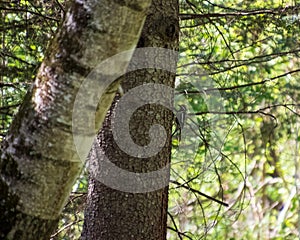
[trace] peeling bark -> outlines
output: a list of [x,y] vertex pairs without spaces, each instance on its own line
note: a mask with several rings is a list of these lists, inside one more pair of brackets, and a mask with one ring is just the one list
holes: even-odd
[[[78,156],[73,142],[72,127],[72,113],[74,101],[81,84],[90,71],[104,60],[120,52],[134,48],[138,40],[150,0],[113,1],[109,0],[75,0],[71,5],[57,35],[45,54],[45,58],[40,68],[35,81],[12,124],[1,149],[0,172],[0,239],[49,239],[51,232],[55,229],[59,216],[74,182],[81,170],[83,163]],[[101,100],[97,121],[100,126],[114,97],[114,92],[109,91]],[[131,59],[124,59],[124,68]],[[111,88],[116,89],[118,84],[116,84]],[[88,89],[85,94],[89,95]]]

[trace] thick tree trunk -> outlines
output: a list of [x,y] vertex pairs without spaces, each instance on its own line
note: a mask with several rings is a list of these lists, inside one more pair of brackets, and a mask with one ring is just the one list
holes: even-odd
[[[167,52],[163,53],[159,50],[136,49],[137,56],[131,64],[130,70],[139,65],[147,65],[147,61],[154,62],[156,66],[169,65],[169,70],[147,68],[128,73],[121,82],[125,95],[117,97],[106,118],[102,129],[94,145],[89,158],[90,174],[87,203],[85,214],[84,228],[82,234],[82,239],[87,240],[143,239],[152,240],[161,240],[166,239],[166,229],[169,173],[167,170],[163,175],[158,174],[156,179],[143,179],[143,174],[158,171],[169,164],[171,152],[171,137],[173,114],[171,110],[161,106],[167,102],[172,105],[173,97],[171,93],[159,91],[162,85],[170,88],[174,87],[176,63],[176,56]],[[178,0],[153,0],[138,44],[138,48],[149,47],[160,47],[174,50],[178,49],[179,26],[178,21]],[[130,136],[136,147],[135,153],[130,141],[125,140],[129,117],[120,120],[125,125],[115,131],[120,131],[114,137],[116,124],[125,114],[133,109],[137,108],[130,118],[129,125]],[[149,145],[154,142],[162,148],[152,156],[148,156],[140,149]],[[157,132],[155,138],[149,134],[152,126],[157,124],[163,126],[165,131]],[[132,96],[122,112],[116,110],[128,94]],[[107,159],[118,167],[111,171],[104,163]],[[134,93],[129,92],[141,87],[143,93],[138,96]],[[147,103],[137,109],[141,105],[139,101]],[[161,145],[162,138],[167,139]],[[147,83],[152,84],[148,90]],[[144,100],[148,98],[154,101]],[[138,156],[145,154],[142,158]],[[140,173],[132,177],[135,173]],[[129,173],[127,177],[125,172]],[[120,144],[120,140],[124,145]]]
[[[77,153],[73,142],[72,125],[72,111],[77,92],[86,76],[95,66],[107,58],[120,52],[134,48],[138,40],[150,0],[132,0],[128,1],[108,0],[75,0],[66,14],[66,17],[58,34],[50,46],[38,73],[35,83],[27,95],[21,108],[12,125],[1,150],[0,173],[0,239],[49,239],[51,232],[55,229],[59,216],[73,184],[83,164]],[[102,99],[97,120],[98,126],[102,122],[114,96],[113,91],[109,91]],[[128,59],[123,59],[124,69],[131,58],[128,55]],[[113,68],[110,73],[116,75]],[[87,88],[86,97],[90,94]]]

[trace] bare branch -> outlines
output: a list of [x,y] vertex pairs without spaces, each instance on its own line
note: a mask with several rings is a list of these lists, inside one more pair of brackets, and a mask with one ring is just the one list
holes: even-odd
[[262,9],[246,11],[229,12],[221,13],[212,13],[192,14],[180,14],[180,19],[183,20],[201,19],[214,18],[235,17],[253,16],[258,15],[267,15],[265,14],[274,15],[279,15],[284,16],[297,13],[297,12],[300,8],[300,4],[298,7],[298,5],[296,6],[289,6],[284,8],[266,9]]
[[255,82],[244,84],[234,86],[226,87],[214,88],[210,88],[202,89],[201,91],[197,90],[198,91],[192,91],[186,90],[177,92],[177,94],[200,94],[215,91],[224,91],[233,90],[246,87],[254,86],[258,85],[262,85],[268,82],[270,82],[285,76],[295,73],[300,72],[300,69],[298,69],[288,72],[285,73],[259,82]]
[[[168,226],[167,228],[177,233],[179,237],[180,236],[183,236],[191,240],[193,240],[193,239],[184,233],[180,232],[177,230],[173,228]],[[180,239],[182,239],[181,237]]]
[[189,187],[191,186],[186,186],[184,182],[184,184],[180,184],[179,182],[172,180],[170,180],[170,182],[176,185],[178,185],[178,187],[182,187],[186,189],[192,191],[190,192],[196,193],[208,199],[218,203],[224,206],[228,207],[230,205],[220,200],[214,198],[193,188]]
[[58,19],[44,15],[40,13],[33,11],[32,11],[28,9],[17,8],[3,7],[1,5],[0,10],[4,11],[17,12],[31,13],[31,14],[39,16],[44,18],[45,19],[46,19],[58,22],[61,20],[59,19]]
[[177,225],[173,216],[171,216],[173,215],[168,212],[167,213],[169,217],[170,217],[173,224],[175,228],[176,229],[174,229],[176,233],[177,233],[180,240],[182,240],[182,236],[181,238],[182,233],[180,232],[179,231]]

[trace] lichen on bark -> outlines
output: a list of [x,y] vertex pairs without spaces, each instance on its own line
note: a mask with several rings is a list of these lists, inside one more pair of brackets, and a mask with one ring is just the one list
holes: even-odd
[[[1,149],[0,170],[0,211],[0,227],[0,235],[0,239],[48,239],[56,225],[58,217],[73,183],[80,172],[83,163],[78,156],[73,142],[72,127],[72,117],[73,105],[78,91],[87,74],[102,61],[118,53],[135,47],[145,18],[145,13],[150,2],[146,0],[140,0],[130,1],[141,7],[139,10],[117,4],[113,1],[107,0],[73,0],[59,31],[48,49],[33,86],[28,93],[13,122]],[[105,115],[104,110],[109,108],[114,94],[109,93],[106,101],[101,102],[100,112],[98,112],[99,126]]]

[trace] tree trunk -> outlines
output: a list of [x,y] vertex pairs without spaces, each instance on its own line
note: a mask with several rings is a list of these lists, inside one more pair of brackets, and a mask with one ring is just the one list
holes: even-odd
[[[138,45],[127,74],[122,78],[121,84],[125,94],[117,97],[107,116],[89,157],[89,167],[90,173],[88,194],[82,239],[87,240],[141,239],[154,240],[161,240],[166,239],[169,171],[168,165],[170,161],[171,151],[171,138],[173,115],[172,111],[173,93],[168,92],[167,88],[173,89],[175,78],[177,55],[157,48],[161,47],[173,50],[178,50],[179,23],[178,18],[178,0],[153,0]],[[152,126],[163,125],[164,131],[160,128],[154,137]],[[155,49],[142,49],[145,47],[158,47]],[[149,154],[150,145],[155,151]],[[145,68],[130,72],[140,66]],[[164,86],[166,91],[160,91]],[[162,169],[167,170],[158,173]],[[128,112],[132,116],[127,116]]]
[[[87,75],[96,65],[109,57],[121,52],[135,47],[138,40],[150,0],[134,0],[128,1],[106,0],[76,0],[70,7],[60,30],[50,46],[32,88],[28,93],[23,104],[14,120],[1,149],[0,172],[0,239],[49,239],[51,233],[55,228],[61,211],[67,198],[75,179],[80,172],[83,164],[77,153],[73,142],[72,121],[73,105],[81,84]],[[97,116],[97,124],[100,125],[103,120],[115,94],[112,90],[103,96]],[[105,75],[114,74],[118,71],[123,71],[130,59],[130,53],[127,59],[122,59],[124,64],[116,70],[112,69]],[[86,97],[90,95],[89,89],[86,89]]]

